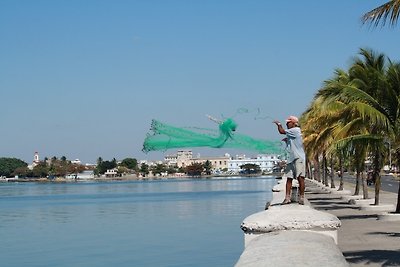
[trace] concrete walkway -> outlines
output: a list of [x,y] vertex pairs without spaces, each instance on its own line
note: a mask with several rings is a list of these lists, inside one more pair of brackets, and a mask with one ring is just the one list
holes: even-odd
[[[312,182],[307,181],[306,186],[306,197],[313,208],[330,213],[338,217],[342,224],[338,231],[338,246],[348,262],[352,266],[400,266],[400,221],[377,220],[378,215],[383,213],[379,211],[362,210],[357,206],[349,203],[342,199],[342,196],[337,194],[328,192]],[[397,194],[381,191],[380,196],[380,204],[397,204]],[[346,184],[344,189],[354,192],[354,185]],[[373,199],[374,193],[369,191],[369,196]]]

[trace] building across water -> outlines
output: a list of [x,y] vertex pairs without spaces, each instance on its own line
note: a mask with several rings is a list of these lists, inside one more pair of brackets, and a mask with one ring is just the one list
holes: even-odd
[[236,158],[233,158],[228,161],[228,170],[229,172],[238,173],[241,171],[241,166],[248,164],[254,164],[259,166],[261,171],[264,172],[269,173],[273,172],[275,167],[279,165],[277,164],[282,160],[277,156],[279,155],[268,155],[262,154],[264,155],[257,155],[256,157],[252,158],[246,158],[246,156],[245,155],[241,156],[236,156]]
[[192,150],[180,150],[176,152],[178,154],[168,155],[165,156],[164,161],[167,165],[171,166],[184,167],[192,165],[194,163],[204,163],[208,160],[211,164],[213,173],[222,173],[226,172],[236,174],[241,172],[241,166],[248,164],[254,164],[259,166],[261,171],[265,173],[269,173],[274,171],[274,168],[276,168],[281,160],[279,155],[271,154],[261,154],[254,157],[249,158],[244,155],[237,155],[233,157],[226,153],[225,155],[217,157],[199,157],[201,156],[193,157]]

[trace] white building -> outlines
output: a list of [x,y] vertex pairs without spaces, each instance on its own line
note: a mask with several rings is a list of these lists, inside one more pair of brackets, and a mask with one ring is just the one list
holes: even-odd
[[83,180],[89,179],[93,179],[95,178],[93,170],[87,170],[77,174],[70,174],[65,176],[66,179],[85,179]]
[[252,158],[248,158],[244,155],[236,155],[234,159],[228,154],[218,157],[199,157],[201,156],[193,157],[192,150],[181,150],[176,153],[178,154],[166,155],[164,158],[164,163],[169,166],[185,167],[191,165],[194,163],[205,163],[208,159],[212,166],[212,171],[215,173],[220,173],[226,171],[230,173],[238,173],[242,170],[240,167],[246,164],[255,164],[259,166],[261,171],[265,173],[273,172],[274,168],[278,165],[281,160],[278,155],[272,154],[261,154],[257,156]]
[[177,166],[177,154],[172,154],[174,155],[167,155],[164,157],[164,161],[167,166]]
[[174,155],[167,155],[164,157],[164,161],[166,165],[171,166],[177,166],[178,168],[192,165],[194,163],[204,163],[208,160],[211,164],[212,166],[212,170],[216,170],[221,171],[225,169],[227,169],[230,156],[229,154],[225,154],[224,156],[216,157],[200,157],[200,155],[196,156],[198,157],[193,157],[193,152],[190,150],[181,150],[176,152],[178,153]]
[[169,166],[174,166],[178,167],[178,168],[187,166],[192,164],[192,162],[193,154],[191,150],[180,150],[176,152],[178,153],[177,154],[167,155],[164,158],[164,163]]
[[241,172],[241,166],[247,164],[255,164],[259,166],[260,166],[261,171],[266,172],[272,172],[274,167],[277,165],[280,160],[278,156],[279,155],[259,155],[255,158],[247,158],[243,155],[239,156],[235,156],[237,157],[234,159],[230,159],[228,162],[228,172],[237,173]]
[[31,165],[28,165],[28,169],[33,170],[33,168],[38,165],[39,165],[40,161],[39,154],[40,153],[36,152],[35,151],[33,161]]
[[76,164],[81,165],[81,161],[78,159],[74,159],[76,160],[71,160],[72,165],[73,164]]
[[225,154],[224,156],[216,157],[203,157],[193,158],[192,157],[191,162],[189,165],[193,163],[203,163],[203,164],[207,161],[209,161],[211,164],[212,168],[211,168],[214,172],[219,173],[223,171],[228,169],[228,163],[230,160],[231,159],[229,154]]
[[192,164],[192,162],[193,154],[191,150],[181,150],[177,152],[177,167],[185,167]]
[[112,168],[114,169],[109,169],[103,174],[107,177],[117,177],[118,175],[118,169],[116,168]]

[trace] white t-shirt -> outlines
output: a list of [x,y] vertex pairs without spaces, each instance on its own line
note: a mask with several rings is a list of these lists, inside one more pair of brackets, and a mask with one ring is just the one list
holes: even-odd
[[299,127],[292,127],[294,128],[287,129],[285,130],[287,138],[287,144],[289,153],[289,157],[288,162],[292,162],[297,159],[301,159],[301,160],[305,161],[305,154],[303,144],[301,131]]

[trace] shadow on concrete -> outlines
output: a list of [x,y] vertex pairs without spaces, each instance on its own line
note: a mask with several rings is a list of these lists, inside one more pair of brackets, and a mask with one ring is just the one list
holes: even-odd
[[[400,236],[400,231],[399,233],[391,232],[372,232],[367,234],[374,235],[386,235],[384,236],[399,238]],[[400,240],[399,241],[400,243]]]
[[305,193],[308,194],[312,195],[313,194],[325,194],[329,195],[330,193],[331,192],[322,191],[318,191],[312,190],[314,191],[309,191],[305,190]]
[[317,198],[313,198],[315,199],[309,198],[308,199],[308,200],[312,205],[315,209],[320,210],[337,210],[344,209],[359,210],[359,207],[354,205],[350,205],[346,202],[341,201],[341,199],[338,200],[340,201],[335,201],[333,202],[328,199],[321,198],[320,201],[314,201],[319,199]]
[[323,210],[327,211],[347,209],[358,210],[358,207],[345,207],[338,205],[332,205],[330,206],[315,206],[315,208],[319,210]]
[[377,219],[377,215],[375,214],[370,214],[368,215],[362,214],[358,215],[354,215],[338,216],[339,221],[340,220],[345,220],[362,219],[368,219],[372,218]]
[[316,201],[313,199],[308,199],[310,203],[312,203],[314,205],[325,205],[323,206],[330,205],[334,205],[339,206],[339,204],[342,208],[346,208],[348,207],[350,208],[356,206],[354,205],[349,205],[348,203],[344,202],[340,202],[324,201],[325,200],[320,201]]
[[328,201],[337,200],[342,203],[347,203],[344,201],[342,201],[341,197],[322,198],[320,197],[318,198],[308,197],[308,199],[314,201],[314,200],[317,201]]
[[380,264],[380,266],[400,266],[400,250],[367,250],[365,251],[361,251],[347,252],[343,253],[346,259],[350,263],[362,263],[365,265],[376,264]]

